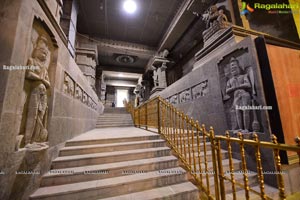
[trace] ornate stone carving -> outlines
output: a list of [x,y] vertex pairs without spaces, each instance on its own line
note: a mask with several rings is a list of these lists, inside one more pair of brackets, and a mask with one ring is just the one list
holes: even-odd
[[75,87],[75,83],[71,77],[66,73],[65,72],[64,79],[64,92],[69,95],[72,96],[74,96]]
[[180,103],[183,103],[191,100],[192,99],[191,94],[191,90],[189,89],[186,90],[180,93]]
[[240,110],[239,107],[243,106],[247,106],[251,105],[251,97],[249,92],[247,91],[252,88],[251,87],[250,81],[247,74],[242,74],[239,62],[236,58],[232,57],[230,60],[230,62],[231,78],[227,81],[226,88],[226,95],[230,95],[231,93],[233,94],[232,99],[233,97],[232,109],[231,114],[233,115],[231,119],[232,119],[232,123],[233,125],[232,129],[238,129],[248,131],[250,127],[250,111],[248,110]]
[[71,76],[70,76],[66,73],[65,72],[64,79],[64,93],[65,93],[75,98],[76,99],[80,100],[81,102],[85,104],[89,107],[94,109],[95,110],[97,109],[97,105],[87,93],[76,83],[74,81]]
[[169,52],[166,48],[164,51],[160,52],[158,56],[155,57],[153,62],[152,64],[153,76],[154,88],[166,88],[167,86],[166,75],[167,63],[170,62],[166,57],[168,56]]
[[88,95],[84,92],[83,91],[83,95],[82,102],[85,104],[87,104],[88,100]]
[[82,99],[83,93],[82,95],[83,91],[79,85],[77,84],[76,83],[75,94],[75,98],[81,101]]
[[217,32],[222,29],[224,29],[228,26],[228,22],[227,18],[222,9],[218,10],[218,8],[216,5],[212,5],[205,14],[202,15],[202,19],[206,22],[206,30],[202,32],[204,42],[206,41]]
[[[221,84],[224,84],[222,91],[223,95],[223,100],[225,105],[225,109],[230,128],[234,131],[250,132],[253,131],[257,132],[260,131],[260,124],[258,120],[257,112],[254,108],[256,105],[256,96],[254,72],[251,66],[245,66],[239,63],[245,63],[247,59],[247,50],[239,50],[223,59],[224,62],[221,64],[220,73],[221,81],[220,79]],[[240,55],[238,59],[234,55]]]
[[205,81],[204,81],[200,83],[193,87],[192,88],[193,99],[197,99],[201,97],[206,95],[208,92],[208,80],[207,80]]
[[176,95],[178,94],[174,95],[171,97],[170,98],[170,103],[174,104],[178,104],[178,95]]
[[[44,142],[46,142],[48,135],[47,127],[48,107],[48,92],[50,88],[50,83],[48,75],[48,71],[49,63],[51,57],[51,53],[49,49],[49,42],[45,36],[42,35],[38,37],[36,42],[31,56],[28,61],[28,65],[37,67],[34,70],[30,69],[26,70],[25,79],[29,82],[30,88],[28,99],[28,103],[25,133],[24,137],[25,147],[27,148],[31,148],[47,146]],[[42,143],[37,145],[36,143]]]

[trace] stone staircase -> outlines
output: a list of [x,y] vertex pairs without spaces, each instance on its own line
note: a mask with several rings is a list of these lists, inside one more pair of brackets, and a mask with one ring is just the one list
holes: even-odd
[[197,187],[187,180],[187,174],[185,170],[179,166],[177,158],[171,155],[171,149],[166,146],[166,142],[157,134],[132,127],[127,128],[118,128],[96,129],[91,132],[78,137],[66,142],[65,147],[60,150],[59,157],[52,162],[52,169],[42,177],[40,188],[33,193],[30,197],[31,200],[40,200],[44,199],[51,200],[94,200],[98,199],[115,200],[130,200],[170,199],[179,200],[184,199],[195,200],[199,198],[199,194]]
[[127,112],[125,108],[118,108],[106,107],[103,114],[99,116],[96,124],[96,128],[118,127],[125,127],[132,126],[134,125],[132,119],[131,115]]

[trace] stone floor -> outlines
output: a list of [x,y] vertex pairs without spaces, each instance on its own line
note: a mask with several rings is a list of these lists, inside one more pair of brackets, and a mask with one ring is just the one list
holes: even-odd
[[157,135],[157,133],[152,132],[141,129],[134,127],[109,127],[111,128],[106,128],[94,129],[71,139],[70,141],[78,141],[87,140],[94,139],[92,140],[101,139],[106,139],[121,138],[125,137],[144,136],[148,136]]

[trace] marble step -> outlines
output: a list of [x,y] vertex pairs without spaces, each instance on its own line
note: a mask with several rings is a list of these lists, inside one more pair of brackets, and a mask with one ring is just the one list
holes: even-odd
[[119,121],[132,121],[131,117],[125,117],[119,118],[121,117],[116,118],[118,117],[114,118],[107,117],[103,118],[99,118],[97,119],[98,123],[100,121],[116,121],[114,120]]
[[118,124],[97,124],[95,128],[101,128],[116,127],[126,127],[135,126],[131,123],[125,124],[120,124],[122,123]]
[[54,186],[45,187],[41,187],[30,196],[31,200],[36,200],[40,199],[47,200],[88,200],[105,198],[137,192],[145,190],[153,189],[156,187],[161,187],[174,184],[179,183],[186,181],[186,173],[184,169],[178,167],[176,168],[170,168],[163,171],[155,171],[143,174],[137,174],[117,177],[92,181],[69,184]]
[[198,188],[191,183],[189,182],[185,182],[179,184],[162,187],[157,188],[149,190],[142,191],[142,192],[131,193],[124,195],[107,198],[101,199],[102,200],[157,200],[161,199],[166,200],[199,200],[199,194]]
[[160,139],[158,140],[148,140],[129,142],[115,143],[101,144],[89,145],[77,146],[73,146],[65,147],[60,150],[59,156],[67,156],[83,154],[98,153],[107,152],[118,151],[134,149],[140,149],[157,147],[161,147],[166,146],[166,142],[164,140]]
[[100,165],[94,165],[79,167],[59,169],[50,171],[42,177],[41,185],[42,187],[74,183],[87,181],[101,179],[127,175],[133,173],[138,173],[146,171],[155,171],[153,170],[172,168],[178,166],[178,159],[173,156],[163,156],[165,157],[160,157],[144,159],[113,163],[102,164]]
[[112,143],[127,142],[136,141],[151,140],[155,140],[160,139],[160,135],[156,134],[158,135],[143,136],[129,137],[121,137],[102,139],[98,139],[80,140],[70,140],[66,142],[66,147],[71,146],[79,146],[86,145],[103,144]]
[[103,122],[111,123],[109,122],[113,123],[128,122],[133,122],[132,119],[128,118],[115,118],[113,119],[99,119],[95,122],[98,123],[105,123]]
[[165,156],[169,156],[171,152],[170,148],[166,147],[159,147],[155,148],[152,148],[132,150],[120,151],[100,153],[89,154],[69,156],[65,156],[56,158],[52,163],[52,168],[54,169],[74,167],[78,166],[82,166],[98,164],[103,164],[112,162],[116,162],[127,161],[137,159],[142,159],[156,157]]

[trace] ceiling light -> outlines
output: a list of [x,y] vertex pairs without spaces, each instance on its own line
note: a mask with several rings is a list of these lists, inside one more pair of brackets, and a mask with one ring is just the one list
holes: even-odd
[[132,0],[126,0],[123,5],[123,9],[128,13],[131,14],[135,12],[137,8],[137,7],[136,3]]
[[125,76],[121,73],[117,75],[119,76],[117,77],[123,77]]

